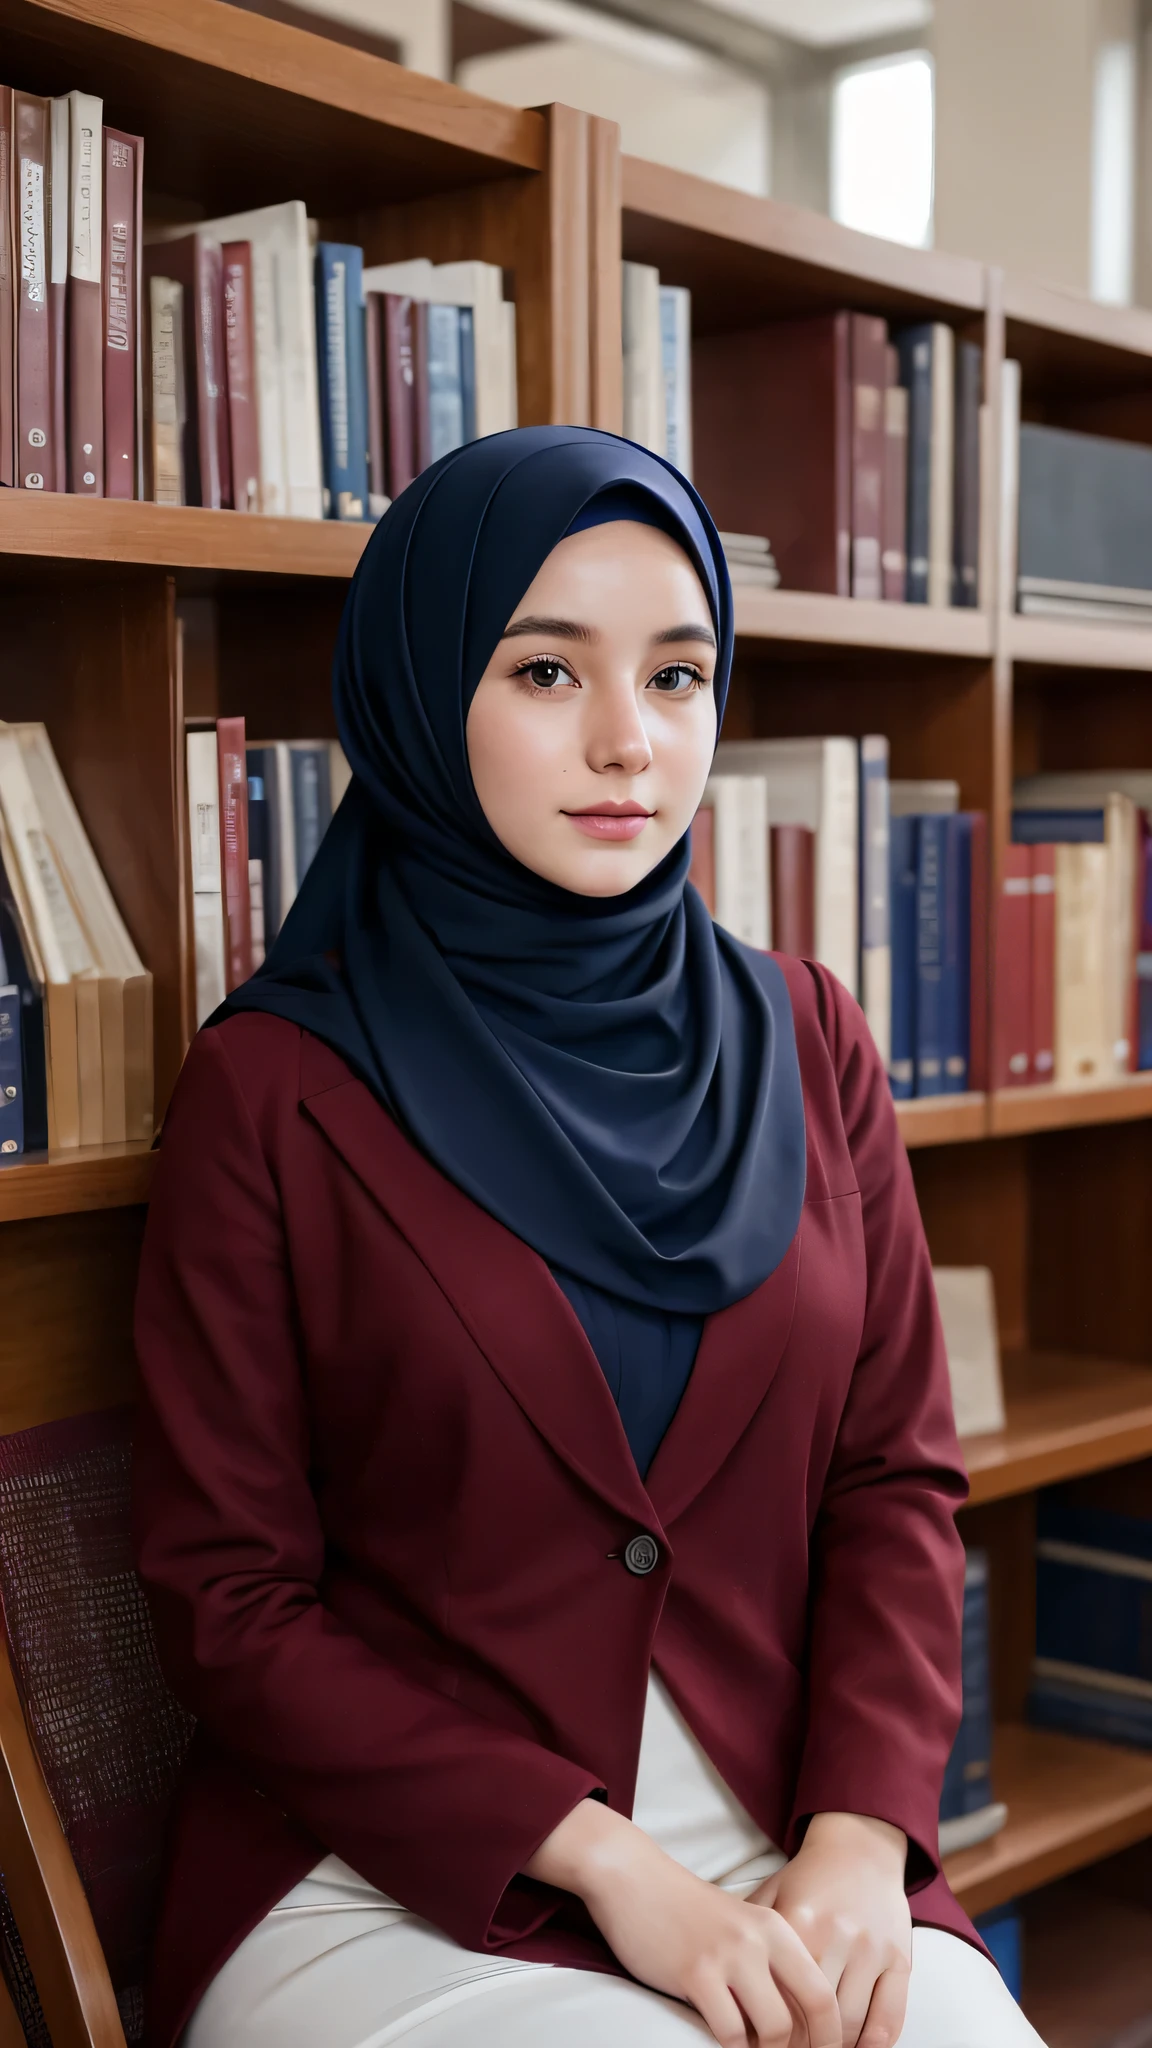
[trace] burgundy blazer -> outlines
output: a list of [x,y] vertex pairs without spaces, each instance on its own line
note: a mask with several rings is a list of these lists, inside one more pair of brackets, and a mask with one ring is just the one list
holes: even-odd
[[[774,1842],[793,1852],[813,1811],[846,1809],[882,1817],[907,1832],[914,1918],[977,1940],[936,1864],[939,1787],[959,1715],[963,1554],[952,1516],[966,1489],[924,1236],[885,1075],[856,1002],[822,969],[781,957],[792,995],[807,1117],[807,1192],[798,1231],[781,1265],[752,1295],[708,1319],[685,1397],[642,1483],[601,1368],[544,1260],[440,1175],[335,1054],[287,1021],[246,1013],[196,1038],[165,1125],[144,1249],[136,1324],[142,1388],[136,1510],[138,1556],[167,1678],[201,1723],[173,1826],[150,2021],[152,2048],[171,2048],[206,1985],[244,1935],[328,1851],[470,1949],[612,1970],[615,1962],[577,1900],[517,1875],[560,1818],[591,1792],[631,1812],[650,1659],[722,1777]],[[659,1545],[656,1568],[635,1576],[621,1554],[638,1532]]]

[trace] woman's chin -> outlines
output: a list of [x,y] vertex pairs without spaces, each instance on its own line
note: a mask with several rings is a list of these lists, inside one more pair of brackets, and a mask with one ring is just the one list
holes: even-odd
[[657,865],[663,854],[646,847],[642,854],[638,847],[628,849],[618,846],[610,849],[602,846],[587,854],[558,861],[551,868],[549,878],[571,893],[592,897],[610,897],[624,894],[637,886]]

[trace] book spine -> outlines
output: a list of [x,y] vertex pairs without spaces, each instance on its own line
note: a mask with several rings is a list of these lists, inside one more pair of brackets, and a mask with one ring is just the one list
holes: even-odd
[[138,308],[136,286],[138,259],[136,224],[140,138],[104,128],[104,240],[103,257],[105,492],[108,497],[131,500],[135,497],[137,466],[136,434],[137,412],[137,334]]
[[850,314],[838,313],[833,318],[833,344],[835,427],[834,434],[836,567],[836,593],[845,596],[850,595],[852,588],[852,555],[853,405]]
[[1066,1087],[1095,1083],[1115,1073],[1110,1020],[1106,938],[1108,883],[1108,850],[1104,845],[1081,842],[1056,845],[1055,1032],[1055,1080]]
[[372,518],[378,518],[386,508],[388,497],[385,445],[384,328],[382,294],[371,291],[365,294],[365,362],[368,440],[369,510]]
[[1027,1719],[1035,1725],[1088,1738],[1119,1743],[1134,1748],[1152,1748],[1152,1699],[1132,1696],[1123,1691],[1043,1680],[1034,1677],[1027,1701]]
[[891,817],[889,832],[890,886],[890,922],[892,957],[892,995],[889,1076],[892,1095],[896,1100],[911,1099],[915,1090],[916,942],[917,818],[911,815]]
[[906,503],[906,539],[907,569],[905,594],[907,603],[928,603],[930,482],[931,478],[933,364],[933,327],[920,325],[901,334],[898,344],[902,381],[908,391],[908,457]]
[[851,590],[854,597],[878,600],[882,594],[883,487],[885,463],[885,397],[887,374],[887,329],[884,321],[868,315],[852,314],[849,321],[852,389]]
[[247,242],[231,242],[221,247],[225,358],[233,506],[240,512],[258,512],[261,502],[259,423],[256,387],[251,245]]
[[249,979],[252,969],[252,942],[248,836],[247,775],[244,718],[219,718],[216,728],[221,876],[224,923],[225,986],[229,992]]
[[13,487],[16,481],[15,444],[15,255],[12,225],[13,213],[11,183],[13,152],[13,93],[10,87],[0,85],[0,486]]
[[955,355],[953,331],[938,322],[933,327],[931,408],[928,603],[944,607],[953,603],[953,497],[955,413]]
[[102,100],[75,90],[69,94],[70,121],[69,182],[69,260],[67,314],[68,489],[73,493],[98,497],[104,493],[102,249],[103,185]]
[[66,332],[67,281],[70,248],[68,206],[69,187],[70,111],[66,95],[50,101],[49,128],[50,138],[48,192],[50,364],[51,406],[52,488],[59,493],[67,491]]
[[460,362],[463,440],[466,444],[476,438],[477,399],[477,379],[475,322],[474,309],[470,306],[461,306],[459,310],[460,322]]
[[361,254],[348,245],[320,243],[316,252],[316,311],[325,515],[336,520],[361,520],[367,515],[367,467],[356,444],[355,406],[352,387],[350,320],[353,308],[353,287],[350,275],[353,257]]
[[770,826],[770,856],[772,941],[774,950],[791,956],[810,959],[815,957],[815,832],[797,824]]
[[413,300],[405,295],[384,293],[383,300],[387,492],[393,500],[413,480],[416,473],[415,433],[415,378]]
[[1095,1552],[1089,1547],[1041,1539],[1036,1549],[1036,1653],[1039,1658],[1113,1676],[1144,1680],[1152,1698],[1152,1568],[1146,1560],[1120,1553]]
[[1137,1067],[1144,1072],[1152,1069],[1152,824],[1147,813],[1142,811],[1140,815],[1140,840],[1138,886],[1139,920],[1135,980]]
[[989,839],[987,814],[982,812],[970,812],[969,897],[970,944],[969,951],[969,1052],[968,1085],[970,1089],[983,1092],[989,1087],[989,991],[988,976],[989,954]]
[[943,859],[941,1012],[943,1039],[943,1061],[941,1089],[945,1094],[963,1092],[968,1088],[970,1005],[971,909],[971,815],[962,812],[942,818]]
[[186,734],[187,811],[193,915],[197,1026],[201,1026],[223,1000],[226,993],[218,761],[216,732],[193,730]]
[[1031,859],[1031,1000],[1030,1004],[1031,1050],[1030,1078],[1037,1083],[1051,1083],[1054,1073],[1055,999],[1055,845],[1036,844],[1026,849]]
[[978,344],[961,340],[956,349],[956,370],[953,604],[969,608],[977,607],[980,543],[980,412],[984,354]]
[[354,246],[347,251],[346,289],[346,339],[349,403],[349,440],[353,498],[360,502],[362,519],[369,519],[369,442],[367,376],[362,249]]
[[250,807],[250,859],[254,849],[262,867],[263,939],[265,951],[270,950],[281,924],[281,902],[282,892],[276,754],[272,746],[247,749],[246,762],[250,790],[257,783],[261,792],[259,804]]
[[945,1009],[947,994],[944,982],[944,893],[945,817],[924,815],[919,819],[917,837],[915,1094],[923,1097],[943,1092],[944,1078]]
[[662,370],[664,379],[667,459],[689,480],[692,468],[691,431],[691,294],[688,287],[660,285],[660,315]]
[[0,1164],[11,1164],[25,1152],[25,1141],[21,1002],[19,986],[13,983],[0,988]]
[[700,895],[710,915],[714,918],[716,910],[715,875],[714,810],[712,803],[702,803],[694,817],[690,832],[691,860],[688,880]]
[[411,303],[413,386],[413,423],[414,466],[416,473],[421,473],[432,461],[429,368],[429,308],[427,302],[414,299]]
[[1032,1078],[1031,963],[1032,882],[1030,849],[1012,844],[1005,848],[995,922],[991,1074],[994,1089],[1025,1085]]
[[330,771],[327,748],[294,744],[290,749],[292,809],[295,851],[295,884],[298,891],[315,856],[331,818]]
[[883,504],[882,596],[887,601],[904,601],[906,581],[906,514],[908,447],[908,392],[899,381],[899,356],[891,344],[886,351],[886,379],[884,421],[885,448],[884,454]]
[[[194,290],[185,303],[185,362],[195,365],[195,417],[189,420],[189,439],[194,439],[199,484],[197,501],[203,508],[218,509],[232,506],[223,328],[223,277],[220,245],[197,234],[194,239]],[[190,452],[186,441],[186,474],[190,486]]]
[[25,489],[51,489],[55,479],[55,457],[51,437],[52,413],[47,247],[46,176],[48,149],[47,101],[18,92],[14,97],[14,198],[15,202],[18,309],[16,347],[17,388],[16,409],[16,483]]
[[184,505],[185,384],[183,354],[183,289],[178,281],[154,275],[149,279],[150,330],[150,419],[152,492],[154,503],[176,506]]
[[877,1049],[887,1069],[891,1047],[891,940],[889,844],[889,749],[886,737],[866,734],[860,741],[860,984],[862,1005]]
[[462,444],[464,437],[463,390],[461,372],[460,309],[452,305],[429,304],[427,308],[429,417],[430,425],[430,461],[436,461]]
[[249,774],[247,778],[248,799],[249,855],[248,867],[252,944],[251,968],[254,974],[264,962],[267,946],[265,928],[265,898],[264,894],[267,844],[267,810],[263,779],[260,775]]
[[989,1640],[988,1564],[985,1552],[970,1551],[966,1563],[963,1605],[961,1649],[962,1681],[962,1717],[944,1778],[939,1819],[943,1821],[983,1810],[992,1803],[991,1753],[992,1745],[992,1707]]

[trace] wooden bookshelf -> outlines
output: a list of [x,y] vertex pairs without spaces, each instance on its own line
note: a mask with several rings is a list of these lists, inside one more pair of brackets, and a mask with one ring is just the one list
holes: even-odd
[[969,1141],[984,1137],[987,1127],[987,1097],[978,1091],[961,1094],[900,1101],[895,1106],[901,1133],[908,1149]]
[[1152,1073],[1138,1073],[1101,1086],[1066,1088],[1048,1084],[993,1092],[988,1098],[989,1134],[1003,1136],[1139,1120],[1152,1115]]
[[986,1843],[948,1858],[944,1867],[958,1900],[974,1916],[1122,1849],[1152,1832],[1152,1755],[1016,1724],[999,1727],[992,1761],[996,1794],[1008,1805],[1009,1817],[1003,1830]]
[[1152,1367],[1073,1354],[1041,1353],[1009,1356],[1004,1359],[1006,1425],[1003,1431],[966,1439],[964,1449],[971,1484],[970,1504],[974,1506],[1024,1493],[1062,1480],[1152,1456]]
[[361,524],[293,519],[49,494],[39,498],[24,492],[0,493],[0,578],[26,573],[26,558],[59,565],[162,568],[210,572],[229,577],[281,576],[347,579],[356,567],[371,528]]
[[992,650],[992,621],[986,614],[977,611],[879,602],[794,591],[770,591],[739,585],[735,591],[736,631],[741,637],[840,647],[987,660]]
[[133,1206],[148,1201],[156,1153],[144,1142],[76,1148],[0,1169],[0,1222],[58,1216],[87,1211]]
[[1152,628],[1097,621],[1011,615],[1005,623],[1006,648],[1014,663],[1045,668],[1065,668],[1152,671]]

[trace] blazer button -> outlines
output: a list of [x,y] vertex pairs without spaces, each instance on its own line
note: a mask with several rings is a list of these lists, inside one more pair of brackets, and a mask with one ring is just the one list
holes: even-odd
[[637,1576],[648,1575],[659,1562],[660,1553],[658,1544],[649,1534],[642,1533],[633,1536],[626,1545],[623,1552],[623,1560],[630,1573]]

